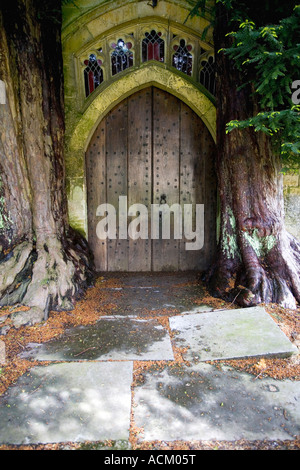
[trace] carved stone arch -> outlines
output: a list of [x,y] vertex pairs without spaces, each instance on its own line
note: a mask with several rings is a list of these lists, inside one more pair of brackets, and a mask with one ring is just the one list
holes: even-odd
[[91,137],[95,129],[104,116],[115,106],[125,98],[139,90],[152,85],[162,89],[176,96],[182,101],[186,103],[203,121],[210,132],[214,140],[216,140],[216,109],[214,105],[201,89],[180,75],[170,71],[162,67],[152,64],[147,65],[124,76],[107,87],[104,94],[98,94],[90,105],[84,112],[74,128],[74,131],[70,140],[69,149],[71,153],[80,150],[85,151],[89,143]]
[[[213,96],[199,83],[198,70],[198,59],[204,52],[213,51],[213,36],[210,28],[204,42],[201,33],[208,28],[210,21],[209,17],[188,17],[191,3],[187,0],[160,0],[154,9],[150,3],[131,0],[108,2],[104,0],[77,0],[75,5],[69,3],[63,7],[63,23],[62,36],[65,78],[66,130],[66,149],[65,153],[66,177],[70,224],[87,236],[87,212],[85,158],[85,153],[95,129],[104,116],[108,114],[112,108],[135,92],[149,86],[154,86],[174,95],[189,106],[202,120],[215,141],[216,113]],[[111,43],[124,36],[133,44],[134,58],[133,66],[111,77],[109,58]],[[177,38],[184,38],[188,46],[193,45],[193,74],[189,77],[172,66],[172,58]],[[144,61],[142,50],[142,39],[151,28],[161,32],[165,47],[163,60],[159,61],[156,55],[150,56]],[[90,79],[89,72],[93,72],[96,65],[97,80],[94,84],[92,93],[88,93],[85,87],[85,80]],[[93,54],[93,63],[89,64],[90,55]]]
[[[86,235],[88,231],[87,222],[87,205],[84,155],[93,134],[99,123],[110,110],[124,99],[137,91],[150,86],[155,86],[174,95],[190,107],[202,120],[208,129],[214,141],[216,141],[216,108],[212,102],[201,89],[201,86],[197,86],[185,77],[154,63],[148,63],[143,66],[121,77],[108,86],[103,93],[96,95],[94,99],[78,120],[68,144],[68,150],[66,160],[67,183],[69,188],[69,211],[70,223]],[[77,161],[75,171],[73,161]]]

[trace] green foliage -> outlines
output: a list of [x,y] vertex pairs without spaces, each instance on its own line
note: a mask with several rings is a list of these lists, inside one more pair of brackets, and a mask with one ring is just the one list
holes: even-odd
[[235,129],[242,129],[250,127],[254,128],[256,132],[263,131],[273,138],[274,148],[280,154],[285,165],[284,171],[293,168],[299,168],[300,144],[300,106],[295,105],[289,108],[278,111],[261,111],[255,116],[243,121],[232,121],[227,124],[227,132],[230,132]]
[[[220,3],[224,5],[228,10],[232,8],[231,17],[232,21],[239,21],[243,16],[240,11],[240,8],[235,8],[237,7],[233,5],[235,0],[197,0],[196,4],[194,5],[185,21],[187,21],[189,17],[194,18],[192,17],[199,16],[207,16],[207,14],[210,14],[211,20],[211,24],[206,28],[214,27],[215,21],[214,21],[216,9],[216,4]],[[243,6],[245,11],[244,4]],[[238,2],[241,3],[243,2]]]
[[[245,78],[245,82],[241,84],[241,88],[250,82],[254,84],[255,94],[260,106],[260,112],[255,116],[250,116],[246,121],[231,121],[227,126],[227,132],[240,128],[253,127],[257,132],[261,131],[267,133],[272,139],[275,148],[281,155],[284,162],[290,167],[299,167],[300,157],[300,106],[295,106],[291,101],[292,93],[291,87],[294,80],[300,80],[300,5],[294,6],[294,2],[290,1],[265,0],[263,3],[257,0],[247,2],[232,0],[216,0],[210,11],[214,19],[216,4],[221,3],[230,13],[230,23],[233,29],[230,35],[233,39],[233,45],[224,51],[234,62]],[[190,16],[203,15],[208,11],[212,2],[208,0],[198,0],[191,11]],[[213,19],[210,26],[215,27]]]
[[229,34],[234,38],[234,45],[225,51],[235,62],[236,66],[241,70],[247,70],[249,78],[255,85],[255,90],[260,96],[260,103],[263,108],[270,109],[274,109],[287,104],[291,105],[291,84],[293,80],[293,76],[300,77],[300,5],[295,7],[294,14],[290,17],[281,21],[279,25],[267,25],[262,27],[256,28],[252,21],[246,20],[240,24],[238,31]]
[[273,24],[257,27],[254,22],[247,19],[240,23],[238,30],[230,33],[234,41],[232,46],[224,51],[234,61],[236,66],[248,77],[248,81],[254,84],[255,92],[258,97],[261,110],[258,114],[244,121],[231,121],[227,126],[227,133],[237,128],[241,129],[251,126],[257,131],[262,131],[271,136],[276,150],[279,151],[284,161],[293,166],[299,166],[300,158],[300,106],[294,106],[291,99],[292,93],[291,87],[293,80],[300,79],[300,4],[294,8],[293,14],[287,18],[283,19],[277,24]]
[[[192,18],[196,16],[200,16],[205,17],[208,10],[207,4],[210,3],[206,0],[198,0],[194,6],[191,10],[186,19],[185,24],[189,18]],[[215,10],[215,6],[213,5],[210,10],[210,11],[212,18],[211,22],[208,25],[202,32],[202,40],[205,40],[206,35],[209,29],[213,27],[214,23],[214,19],[213,21]]]
[[77,8],[79,8],[75,1],[73,0],[61,0],[61,2],[62,6],[66,6],[71,4],[72,5],[76,7]]

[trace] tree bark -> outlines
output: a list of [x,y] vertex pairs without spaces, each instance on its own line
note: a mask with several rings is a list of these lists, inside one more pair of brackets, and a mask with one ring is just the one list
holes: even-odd
[[226,135],[226,124],[232,120],[244,120],[256,114],[258,107],[251,85],[238,89],[245,79],[224,52],[218,52],[224,48],[228,48],[231,44],[230,36],[226,36],[231,29],[229,11],[219,3],[217,7],[215,33],[215,44],[217,71],[217,138],[218,146],[216,163],[219,188],[221,213],[220,234],[217,258],[207,277],[208,284],[213,295],[219,296],[243,306],[274,302],[290,308],[295,308],[300,301],[300,243],[286,232],[284,224],[284,208],[280,157],[273,152],[269,137],[263,133],[255,133],[252,128],[235,130]]
[[29,306],[38,306],[47,312],[49,308],[58,310],[71,308],[75,299],[83,293],[93,276],[91,256],[86,241],[69,227],[66,200],[64,165],[64,120],[63,75],[61,44],[61,0],[10,0],[0,9],[1,33],[0,52],[1,56],[0,77],[6,84],[7,96],[6,104],[0,105],[1,127],[0,156],[0,208],[1,212],[0,237],[1,252],[0,265],[2,277],[0,284],[0,305],[22,303]]

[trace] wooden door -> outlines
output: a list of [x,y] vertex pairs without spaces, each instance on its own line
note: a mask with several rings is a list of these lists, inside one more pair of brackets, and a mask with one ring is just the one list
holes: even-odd
[[[214,171],[214,159],[215,145],[203,121],[186,105],[173,95],[154,87],[149,87],[130,96],[109,112],[96,129],[86,153],[86,168],[88,207],[88,239],[95,258],[97,271],[147,271],[204,270],[209,267],[216,245],[216,179]],[[154,226],[152,209],[155,204],[180,207],[184,217],[184,206],[190,203],[195,210],[196,204],[204,205],[204,246],[198,250],[187,250],[186,245],[192,240],[184,238],[186,234],[183,228],[182,237],[174,239],[176,217],[171,212],[170,219],[170,238],[162,239],[162,227],[152,232]],[[100,239],[97,234],[97,225],[102,218],[97,214],[98,206],[107,203],[115,208],[116,220],[116,233],[114,238]],[[141,212],[147,216],[148,233],[139,238]],[[135,230],[135,238],[127,230],[131,223]],[[128,206],[119,205],[121,195]],[[135,208],[130,216],[127,212],[129,208]],[[157,220],[162,224],[162,214]]]

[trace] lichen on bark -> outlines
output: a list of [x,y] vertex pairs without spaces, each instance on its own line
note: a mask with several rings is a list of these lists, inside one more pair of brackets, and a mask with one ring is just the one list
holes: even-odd
[[63,71],[61,45],[61,0],[12,0],[2,5],[0,11],[0,55],[5,58],[0,64],[0,79],[4,79],[7,86],[7,102],[0,106],[1,125],[0,130],[0,174],[1,178],[0,207],[1,211],[0,244],[2,251],[0,255],[0,305],[9,305],[18,303],[41,308],[47,317],[50,308],[54,310],[70,309],[75,301],[91,283],[93,276],[93,264],[87,242],[69,226],[66,199],[64,161],[64,120]]
[[246,241],[253,249],[254,250],[257,257],[262,257],[267,255],[276,244],[276,237],[272,235],[269,235],[261,237],[259,236],[258,229],[253,229],[252,233],[246,232],[243,234]]
[[217,72],[216,79],[217,113],[217,147],[216,166],[218,178],[221,216],[219,246],[215,261],[206,276],[211,293],[244,306],[275,302],[289,308],[296,308],[300,301],[300,243],[287,232],[284,223],[284,207],[280,156],[273,149],[269,136],[262,132],[255,132],[252,128],[238,129],[226,134],[226,124],[232,120],[242,121],[253,115],[260,109],[251,82],[241,88],[245,78],[223,51],[231,46],[230,25],[230,11],[219,3],[216,10],[216,23],[214,33]]

